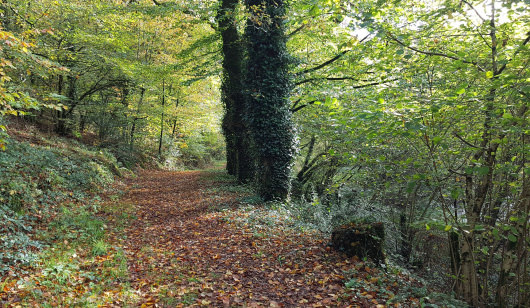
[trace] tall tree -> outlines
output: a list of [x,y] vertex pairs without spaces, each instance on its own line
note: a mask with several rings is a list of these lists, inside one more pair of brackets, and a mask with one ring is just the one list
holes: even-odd
[[227,170],[229,174],[236,175],[239,182],[247,182],[252,179],[254,172],[254,165],[250,150],[248,127],[243,119],[245,102],[242,84],[242,66],[244,54],[242,41],[237,28],[237,22],[236,13],[239,0],[221,0],[221,4],[218,10],[217,19],[222,40],[223,60],[223,74],[221,91],[225,110],[222,126],[226,141],[227,161]]
[[285,24],[286,2],[282,0],[246,0],[246,4],[249,10],[249,17],[247,21],[245,36],[247,41],[248,55],[245,84],[247,97],[247,117],[251,133],[257,164],[257,174],[256,179],[259,191],[264,200],[285,199],[288,195],[290,187],[290,172],[295,151],[294,142],[294,132],[288,98],[291,88],[291,78],[289,72],[289,58],[286,46]]

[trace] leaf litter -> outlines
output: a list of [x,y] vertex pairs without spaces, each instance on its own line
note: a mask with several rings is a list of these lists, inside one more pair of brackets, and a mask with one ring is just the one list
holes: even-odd
[[[31,270],[17,279],[1,278],[0,305],[8,307],[30,306],[39,307],[43,301],[59,307],[67,307],[93,303],[101,307],[378,307],[420,307],[420,299],[410,290],[423,287],[420,283],[401,273],[388,273],[356,258],[349,258],[328,248],[326,239],[322,234],[289,227],[289,220],[281,212],[268,210],[266,206],[246,207],[242,200],[249,197],[249,191],[239,189],[227,179],[218,177],[220,171],[185,171],[181,172],[144,170],[137,177],[125,179],[126,193],[120,200],[109,200],[100,215],[105,222],[108,246],[91,254],[80,247],[70,249],[67,243],[56,243],[72,256],[50,270]],[[49,277],[42,279],[45,274],[63,279],[50,287]]]
[[[137,220],[132,221],[127,231],[127,252],[132,286],[140,293],[145,307],[152,306],[281,307],[387,307],[386,303],[398,291],[395,283],[383,288],[389,292],[377,293],[371,285],[383,285],[386,274],[357,259],[349,259],[326,248],[326,239],[313,232],[302,232],[282,227],[282,217],[277,216],[278,224],[269,223],[266,228],[256,229],[255,225],[237,217],[249,215],[248,211],[238,209],[238,203],[244,193],[214,188],[224,184],[208,178],[208,174],[199,171],[185,172],[149,171],[141,174],[130,183],[135,185],[126,196],[126,202],[135,203]],[[356,292],[345,286],[346,279],[352,279],[351,272],[357,275],[359,282]],[[417,298],[407,298],[391,306],[415,306],[418,302]],[[232,205],[226,210],[226,204]]]

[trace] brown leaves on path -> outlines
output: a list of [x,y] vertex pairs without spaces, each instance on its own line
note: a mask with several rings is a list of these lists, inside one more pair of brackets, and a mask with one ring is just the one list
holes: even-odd
[[310,234],[291,234],[287,231],[268,234],[255,233],[249,225],[230,223],[228,211],[218,211],[220,206],[228,204],[236,205],[237,193],[213,189],[220,184],[206,179],[204,172],[195,171],[190,172],[144,171],[135,179],[128,180],[129,189],[124,201],[135,204],[137,219],[132,221],[126,231],[127,239],[124,248],[127,255],[131,284],[142,300],[141,305],[145,307],[155,306],[162,307],[204,306],[213,307],[377,307],[382,307],[374,296],[356,298],[344,292],[344,273],[359,268],[355,263],[327,250],[322,239]]

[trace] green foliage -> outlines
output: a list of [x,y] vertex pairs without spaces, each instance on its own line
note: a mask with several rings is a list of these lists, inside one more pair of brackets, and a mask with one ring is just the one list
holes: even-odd
[[[289,43],[290,51],[299,56],[292,110],[301,135],[302,153],[297,162],[296,187],[302,198],[311,199],[313,190],[322,204],[321,213],[346,201],[339,195],[344,191],[359,197],[351,199],[351,207],[364,206],[359,200],[369,201],[392,230],[394,252],[404,262],[414,263],[425,248],[425,231],[434,233],[433,239],[455,230],[461,235],[459,245],[472,244],[472,253],[459,255],[462,266],[472,271],[479,283],[473,283],[469,277],[455,277],[457,294],[475,306],[493,302],[496,296],[497,305],[515,305],[516,295],[509,295],[508,289],[524,292],[523,282],[503,273],[502,266],[514,266],[509,260],[523,257],[529,246],[522,241],[522,225],[509,217],[528,216],[527,197],[527,162],[522,157],[528,157],[528,110],[527,106],[528,60],[528,8],[522,1],[497,1],[479,2],[437,1],[430,3],[383,1],[359,1],[345,8],[334,2],[307,1],[293,7],[300,16],[312,16],[307,20],[293,19],[293,28],[302,27]],[[441,271],[449,271],[449,257],[431,266]],[[472,296],[464,288],[488,290]],[[527,277],[527,273],[512,271],[516,277]],[[500,280],[491,279],[492,272],[499,273]]]
[[32,232],[32,228],[28,223],[27,218],[13,211],[9,208],[1,204],[0,209],[0,263],[0,273],[4,273],[10,270],[15,266],[27,265],[37,259],[34,252],[42,247],[41,243],[31,238],[28,234]]
[[[164,122],[161,127],[173,126],[173,131],[178,118],[178,133],[187,134],[196,130],[218,131],[220,106],[212,106],[218,95],[214,89],[218,72],[217,37],[205,16],[215,11],[200,1],[195,2],[155,5],[150,1],[121,2],[105,1],[51,1],[8,0],[1,3],[3,31],[0,36],[2,51],[0,64],[1,86],[0,113],[21,114],[27,110],[39,108],[34,114],[34,121],[62,135],[90,139],[90,142],[109,149],[123,166],[130,167],[146,161],[145,157],[154,154],[154,136],[158,135],[162,114],[173,123]],[[160,106],[163,80],[169,87],[165,94],[166,106]],[[166,135],[162,137],[171,143],[175,137]],[[5,144],[0,138],[0,150]]]
[[194,169],[203,169],[212,165],[215,161],[219,161],[223,159],[225,154],[224,147],[224,142],[219,134],[210,132],[197,132],[192,135],[182,139],[171,146],[167,154],[164,166],[169,169],[176,170],[180,170],[189,168]]
[[93,244],[94,249],[98,251],[102,248],[101,240],[104,235],[103,221],[102,221],[94,216],[94,211],[92,206],[88,206],[77,208],[72,204],[69,204],[61,209],[56,220],[52,221],[50,231],[51,233],[50,238],[61,242],[65,240],[69,241],[76,240],[82,243],[89,243]]
[[[84,149],[80,150],[79,156],[75,156],[69,149],[42,147],[36,147],[24,142],[12,142],[9,149],[0,153],[0,172],[4,175],[0,181],[0,200],[15,211],[26,211],[39,204],[48,205],[69,197],[82,198],[86,192],[95,190],[112,181],[113,177],[107,167],[93,161],[98,154]],[[84,156],[88,151],[92,156]]]
[[[55,217],[55,221],[50,224],[56,238],[70,240],[79,236],[88,242],[100,239],[103,233],[102,222],[94,218],[91,213],[96,209],[97,197],[90,197],[112,181],[113,176],[106,166],[112,166],[117,162],[107,153],[91,150],[73,142],[67,143],[60,139],[49,140],[41,139],[36,134],[35,138],[40,145],[10,140],[8,149],[0,153],[0,195],[1,209],[0,236],[2,240],[1,261],[2,259],[2,272],[9,270],[15,265],[26,265],[35,260],[37,251],[42,247],[42,234],[33,229],[34,224]],[[77,209],[72,205],[57,212],[56,205],[68,201],[91,203],[86,207]],[[55,147],[49,147],[52,143]]]
[[56,110],[62,110],[64,105],[50,102],[39,101],[33,94],[30,94],[31,90],[16,82],[17,75],[22,74],[38,74],[42,72],[50,72],[59,70],[64,68],[46,59],[41,59],[29,50],[35,45],[14,33],[7,31],[3,31],[1,24],[0,27],[0,116],[9,115],[17,116],[27,114],[27,112],[40,109],[44,107]]
[[[295,218],[304,228],[315,229],[328,234],[336,227],[345,224],[354,220],[366,219],[378,214],[373,212],[367,200],[358,199],[356,200],[343,200],[336,202],[329,202],[329,200],[322,200],[314,193],[311,200],[301,199],[294,199],[284,205],[289,212],[291,216]],[[378,217],[380,221],[382,217]]]

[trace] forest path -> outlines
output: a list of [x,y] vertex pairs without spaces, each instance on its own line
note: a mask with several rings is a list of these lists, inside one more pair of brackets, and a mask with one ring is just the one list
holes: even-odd
[[374,301],[364,298],[352,305],[352,298],[344,293],[344,273],[356,268],[352,262],[326,250],[323,240],[309,234],[284,231],[259,233],[252,225],[232,222],[233,218],[244,213],[237,209],[239,194],[226,188],[231,184],[219,177],[220,171],[189,171],[185,172],[143,171],[136,178],[127,180],[128,191],[122,201],[133,203],[136,218],[131,222],[125,231],[127,238],[123,244],[127,256],[131,286],[142,298],[143,307],[186,307],[193,306],[216,307],[375,307]]

